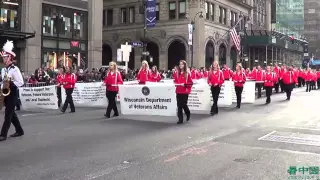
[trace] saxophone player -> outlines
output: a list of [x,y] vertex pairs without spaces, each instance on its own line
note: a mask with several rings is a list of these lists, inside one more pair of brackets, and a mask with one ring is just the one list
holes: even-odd
[[5,141],[7,138],[8,131],[12,122],[13,126],[14,125],[16,132],[9,137],[16,137],[23,136],[24,132],[21,125],[17,115],[15,112],[15,109],[17,101],[18,96],[17,91],[18,93],[18,88],[21,87],[24,83],[22,75],[18,67],[16,67],[13,63],[13,58],[16,56],[14,52],[12,52],[13,48],[13,42],[11,41],[7,41],[5,45],[3,47],[3,52],[1,52],[5,66],[1,71],[1,75],[3,80],[3,84],[5,81],[9,81],[10,87],[9,89],[2,89],[3,87],[0,88],[3,90],[1,93],[9,93],[4,91],[10,89],[10,94],[7,94],[9,95],[3,97],[4,99],[5,113],[4,120],[0,135],[0,141]]

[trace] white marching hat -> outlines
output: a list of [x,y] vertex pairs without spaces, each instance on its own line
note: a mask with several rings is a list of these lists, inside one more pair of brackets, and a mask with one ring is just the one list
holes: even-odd
[[16,57],[16,54],[12,51],[14,47],[13,41],[6,40],[8,41],[4,44],[3,49],[2,55],[3,57],[11,55],[11,56]]

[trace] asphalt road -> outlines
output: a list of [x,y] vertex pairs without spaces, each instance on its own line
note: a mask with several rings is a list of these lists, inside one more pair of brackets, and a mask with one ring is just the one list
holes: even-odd
[[298,89],[293,94],[291,101],[285,101],[285,94],[273,95],[271,104],[264,106],[265,98],[257,100],[255,104],[244,104],[241,109],[229,108],[221,109],[219,115],[212,117],[205,114],[193,114],[190,122],[180,125],[176,124],[177,119],[173,117],[133,116],[135,117],[122,116],[112,119],[104,119],[104,109],[77,109],[76,114],[62,114],[54,111],[18,112],[25,131],[25,136],[5,141],[0,143],[0,180],[225,180],[280,180],[289,178],[288,170],[289,166],[297,166],[297,176],[305,171],[304,177],[309,174],[307,167],[312,166],[320,166],[320,130],[319,103],[320,91],[315,91],[308,93]]

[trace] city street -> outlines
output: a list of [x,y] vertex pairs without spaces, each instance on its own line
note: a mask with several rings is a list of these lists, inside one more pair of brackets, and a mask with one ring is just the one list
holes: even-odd
[[[319,114],[320,100],[320,91],[314,91],[307,93],[302,89],[295,89],[292,96],[291,101],[285,101],[285,94],[279,94],[273,95],[271,104],[264,106],[265,98],[258,99],[255,104],[243,104],[240,110],[233,107],[220,109],[219,115],[211,117],[208,112],[201,114],[193,114],[190,122],[177,126],[177,117],[133,116],[134,117],[124,116],[108,119],[104,118],[105,109],[78,108],[74,114],[62,114],[57,111],[23,111],[18,113],[25,131],[25,136],[13,139],[9,138],[5,141],[0,143],[0,180],[164,180],[281,180],[289,178],[288,170],[290,166],[297,166],[297,175],[309,175],[308,166],[320,166],[320,118]],[[3,119],[3,112],[1,112],[1,123]],[[10,134],[14,132],[11,126]]]

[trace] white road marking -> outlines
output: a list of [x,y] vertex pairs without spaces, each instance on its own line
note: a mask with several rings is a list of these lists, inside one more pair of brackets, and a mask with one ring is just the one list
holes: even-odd
[[298,127],[294,126],[277,126],[265,125],[260,127],[265,127],[280,128],[294,129],[303,130],[318,131],[320,131],[320,127],[319,129],[311,128]]
[[271,135],[275,133],[277,131],[273,131],[257,139],[260,140],[266,138],[266,137]]
[[36,115],[45,114],[43,113],[35,113],[33,114],[26,114],[20,115],[23,117]]

